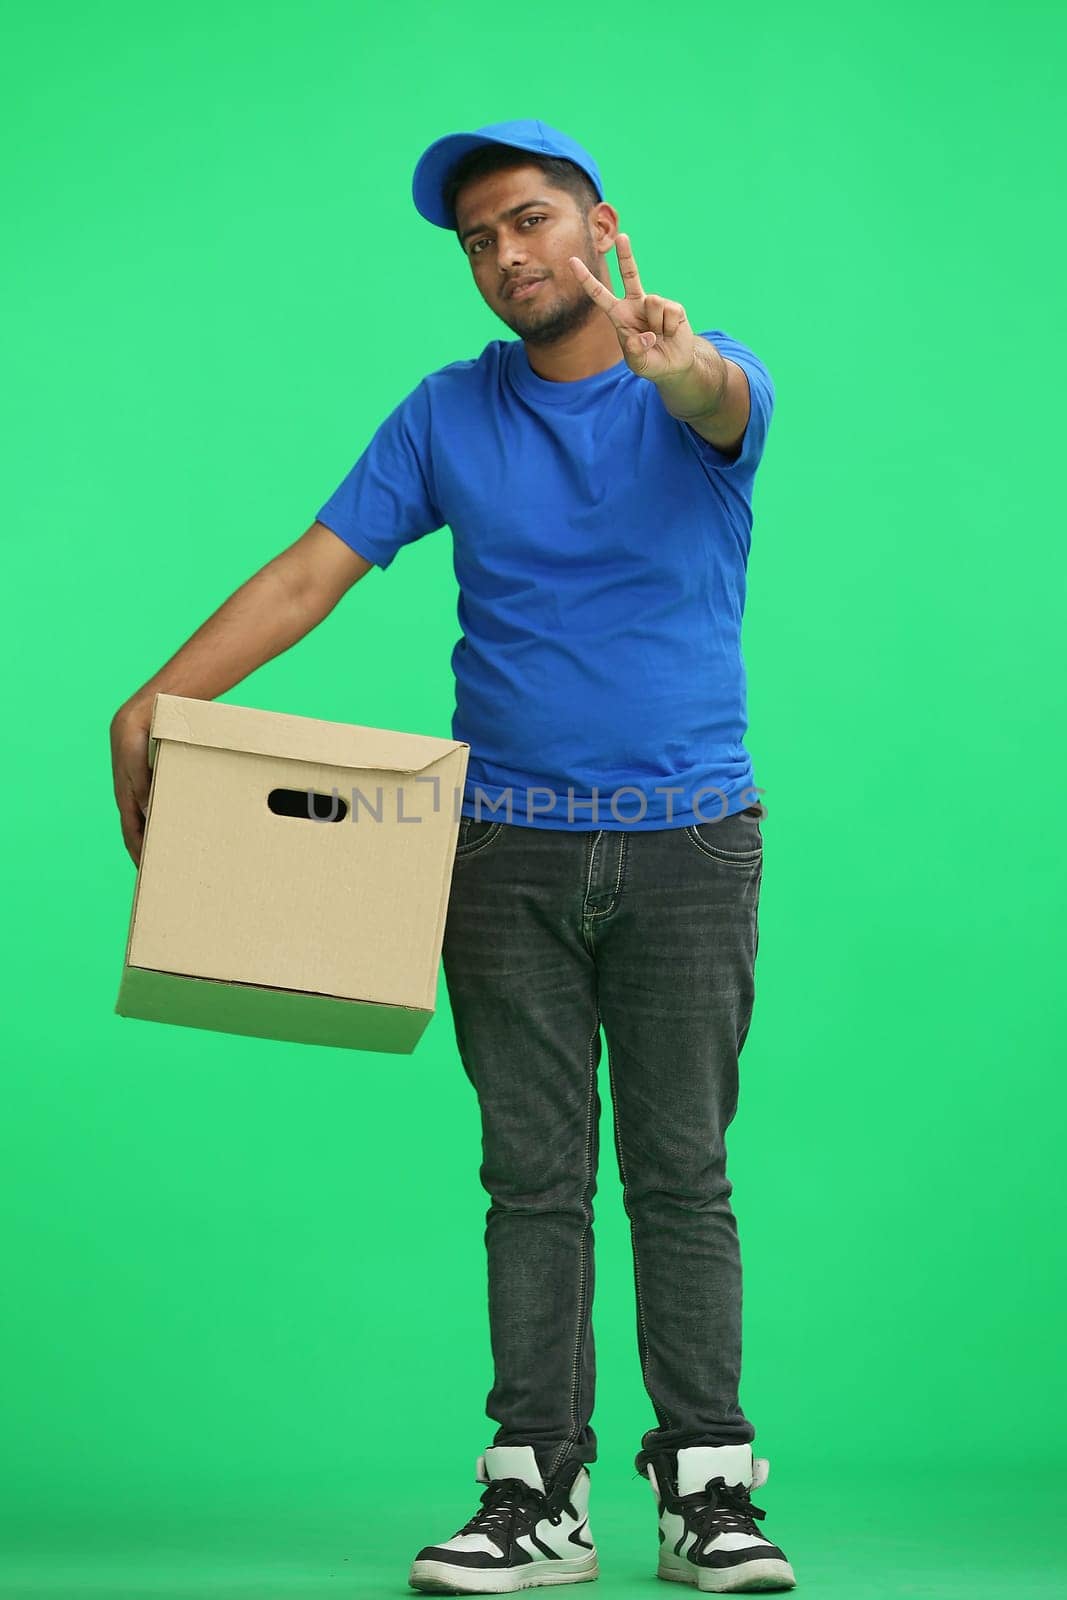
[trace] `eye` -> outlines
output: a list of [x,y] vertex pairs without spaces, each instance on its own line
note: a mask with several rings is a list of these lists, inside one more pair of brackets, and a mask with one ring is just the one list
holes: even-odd
[[[544,216],[539,214],[533,214],[523,218],[520,223],[520,228],[525,222],[532,221],[546,220]],[[472,244],[470,251],[471,256],[477,254],[481,245],[485,243],[485,240],[479,239]]]

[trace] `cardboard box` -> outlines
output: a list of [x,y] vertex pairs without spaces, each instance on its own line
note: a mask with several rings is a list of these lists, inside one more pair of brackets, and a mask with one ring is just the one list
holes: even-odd
[[463,742],[157,693],[150,728],[149,757],[152,773],[145,832],[116,1011],[123,1016],[275,1039],[410,1054],[433,1014],[469,749]]

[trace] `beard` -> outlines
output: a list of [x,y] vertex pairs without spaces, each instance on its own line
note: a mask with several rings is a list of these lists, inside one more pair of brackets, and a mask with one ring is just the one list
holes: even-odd
[[[519,302],[498,315],[528,345],[534,347],[548,347],[565,339],[588,324],[600,311],[566,265],[564,286],[560,286],[559,277],[554,274],[534,299],[528,303]],[[574,252],[594,275],[599,277],[600,261],[591,235],[587,229],[585,250]]]

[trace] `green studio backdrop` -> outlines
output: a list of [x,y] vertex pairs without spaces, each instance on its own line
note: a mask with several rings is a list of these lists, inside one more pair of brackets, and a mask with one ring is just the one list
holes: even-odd
[[[492,1437],[478,1109],[456,1050],[442,974],[436,1016],[412,1058],[302,1047],[135,1022],[113,1014],[134,882],[110,788],[109,717],[241,582],[302,533],[388,413],[425,373],[511,334],[482,301],[453,237],[422,222],[409,197],[415,159],[441,133],[526,114],[567,130],[595,154],[649,291],[681,300],[695,327],[722,327],[767,361],[778,402],[758,480],[744,637],[751,751],[767,809],[756,1005],[728,1147],[745,1274],[742,1402],[773,1475],[759,1499],[802,1576],[832,1587],[839,1569],[818,1541],[877,1541],[879,1573],[918,1561],[898,1508],[913,1485],[988,1528],[1013,1520],[998,1491],[1007,1470],[1025,1503],[1063,1478],[1061,1119],[1063,1107],[1062,613],[1062,7],[908,5],[883,15],[846,6],[537,7],[496,13],[415,2],[391,13],[354,5],[51,8],[8,15],[4,32],[5,207],[6,835],[0,1505],[8,1589],[75,1594],[91,1560],[142,1550],[142,1585],[246,1530],[245,1551],[291,1561],[288,1594],[326,1574],[402,1592],[408,1558],[475,1509],[474,1460]],[[239,704],[449,736],[457,594],[446,527],[366,577],[309,637],[222,697]],[[648,1586],[655,1518],[631,1457],[654,1418],[640,1381],[629,1245],[603,1078],[596,1326],[602,1523],[633,1543],[635,1584]],[[1043,1548],[1023,1518],[1030,1561]]]

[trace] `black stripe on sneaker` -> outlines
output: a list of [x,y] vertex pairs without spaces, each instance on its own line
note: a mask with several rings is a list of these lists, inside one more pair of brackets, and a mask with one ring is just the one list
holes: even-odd
[[503,1554],[494,1555],[484,1551],[459,1551],[447,1548],[430,1546],[419,1551],[415,1559],[419,1561],[438,1561],[448,1565],[479,1570],[490,1570],[528,1564],[536,1559],[521,1546],[516,1546],[509,1561]]
[[786,1557],[780,1548],[772,1545],[763,1545],[731,1550],[724,1550],[705,1552],[697,1556],[688,1558],[696,1565],[710,1567],[717,1570],[727,1569],[742,1565],[749,1561],[772,1560],[786,1561]]

